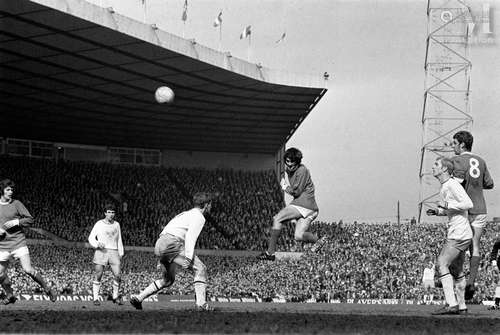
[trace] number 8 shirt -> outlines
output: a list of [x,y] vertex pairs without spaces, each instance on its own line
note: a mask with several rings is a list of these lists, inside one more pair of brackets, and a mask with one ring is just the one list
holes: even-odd
[[470,152],[464,152],[451,158],[454,165],[454,170],[453,175],[456,180],[460,182],[471,199],[473,203],[473,208],[469,210],[469,214],[472,215],[487,214],[486,205],[483,193],[483,189],[492,189],[494,185],[493,181],[490,175],[485,162],[481,157]]

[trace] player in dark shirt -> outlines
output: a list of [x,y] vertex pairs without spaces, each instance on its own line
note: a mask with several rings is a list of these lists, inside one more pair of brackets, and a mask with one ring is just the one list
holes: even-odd
[[460,182],[473,202],[473,208],[469,210],[469,219],[474,234],[471,248],[470,269],[470,274],[467,282],[465,299],[468,300],[472,299],[475,289],[474,285],[479,265],[481,259],[480,252],[480,240],[487,221],[486,217],[487,213],[486,204],[483,193],[483,189],[492,189],[494,184],[484,160],[479,156],[471,152],[473,141],[473,137],[468,131],[459,131],[453,137],[453,148],[456,155],[452,159],[454,166],[454,178]]
[[27,246],[25,234],[23,229],[28,227],[33,223],[33,218],[23,204],[19,201],[12,198],[15,184],[10,179],[0,180],[0,232],[3,238],[0,242],[0,282],[6,294],[6,298],[0,301],[4,305],[14,303],[17,299],[13,294],[11,284],[7,274],[8,265],[11,258],[19,259],[24,272],[40,285],[49,297],[51,301],[56,302],[56,291],[50,288],[46,283],[41,274],[32,267],[29,251]]

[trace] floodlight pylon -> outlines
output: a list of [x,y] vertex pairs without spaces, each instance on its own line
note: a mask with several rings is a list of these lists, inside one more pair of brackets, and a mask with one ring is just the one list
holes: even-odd
[[470,110],[469,98],[470,94],[470,77],[472,64],[469,58],[470,45],[469,38],[472,32],[469,28],[472,21],[471,9],[462,0],[428,0],[427,12],[428,22],[428,31],[426,43],[425,70],[425,87],[423,108],[421,121],[422,127],[422,144],[420,152],[420,167],[419,171],[420,185],[420,198],[418,206],[418,222],[421,221],[423,211],[436,204],[439,194],[439,182],[433,177],[431,169],[435,158],[454,155],[451,145],[453,135],[458,131],[471,129],[473,122]]

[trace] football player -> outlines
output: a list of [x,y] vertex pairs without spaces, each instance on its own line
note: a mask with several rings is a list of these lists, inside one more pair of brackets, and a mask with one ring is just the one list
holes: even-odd
[[142,309],[142,301],[151,295],[166,287],[170,286],[174,283],[177,266],[194,273],[194,285],[196,301],[196,309],[200,311],[210,311],[214,309],[206,301],[207,273],[206,267],[202,261],[195,255],[195,247],[198,237],[202,230],[206,221],[206,217],[210,213],[212,205],[212,197],[207,193],[200,192],[195,194],[193,197],[194,208],[179,214],[171,220],[164,228],[155,244],[155,255],[159,257],[162,271],[162,278],[157,280],[152,283],[137,295],[132,295],[129,302],[137,309]]
[[[441,199],[437,209],[427,209],[427,215],[433,215],[448,216],[447,240],[440,253],[438,261],[439,278],[442,284],[446,302],[447,304],[433,313],[437,315],[466,313],[467,309],[464,296],[466,283],[465,276],[463,272],[463,264],[465,256],[465,251],[469,248],[472,237],[472,231],[468,219],[468,211],[473,205],[471,200],[459,182],[451,177],[453,170],[453,162],[447,158],[438,158],[435,162],[432,169],[433,176],[437,178],[441,184],[440,195]],[[451,266],[454,270],[454,275],[451,274]]]
[[311,249],[314,252],[318,251],[326,242],[326,235],[319,240],[317,235],[307,231],[310,225],[318,215],[318,208],[315,198],[315,190],[309,170],[301,163],[303,155],[300,150],[294,148],[290,148],[285,151],[284,159],[286,175],[282,179],[280,184],[284,192],[292,196],[294,199],[274,216],[270,239],[269,238],[268,249],[257,257],[262,260],[275,260],[275,255],[276,245],[282,228],[282,224],[288,221],[295,223],[295,230],[294,237],[296,241],[315,243]]
[[99,295],[101,281],[105,266],[110,265],[114,278],[112,285],[112,299],[114,304],[122,305],[123,303],[119,292],[121,280],[121,259],[124,254],[123,242],[122,241],[120,225],[118,221],[114,220],[115,214],[115,209],[113,205],[106,205],[104,209],[104,218],[96,222],[88,238],[89,243],[95,250],[93,261],[95,265],[95,275],[93,283],[93,297],[94,305],[100,306]]
[[24,233],[24,229],[30,226],[34,221],[32,216],[23,204],[18,200],[13,199],[14,188],[15,186],[14,182],[8,179],[5,179],[0,182],[0,226],[3,238],[0,242],[0,283],[5,291],[6,297],[0,303],[5,305],[15,303],[17,299],[13,294],[10,280],[7,274],[7,270],[11,257],[19,259],[24,272],[40,285],[52,302],[56,302],[57,296],[56,291],[48,286],[41,274],[32,267],[31,260]]
[[473,202],[473,207],[469,211],[469,219],[473,232],[473,238],[471,247],[470,270],[470,274],[467,283],[465,296],[466,300],[471,300],[476,289],[474,285],[481,258],[480,253],[480,239],[486,224],[486,215],[487,213],[486,204],[483,193],[483,189],[492,189],[494,185],[493,181],[487,168],[486,162],[478,155],[471,153],[473,138],[472,134],[466,131],[460,131],[453,135],[453,149],[456,155],[452,159],[454,166],[454,171],[453,175],[456,180],[460,182]]

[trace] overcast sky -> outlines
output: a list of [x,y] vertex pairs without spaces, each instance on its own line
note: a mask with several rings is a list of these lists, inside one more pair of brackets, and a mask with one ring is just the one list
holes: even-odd
[[[219,48],[219,30],[213,27],[213,22],[219,11],[223,11],[222,49],[239,58],[247,59],[248,43],[238,37],[246,25],[252,25],[251,61],[271,68],[300,73],[331,73],[327,93],[286,145],[301,148],[304,154],[304,163],[310,170],[315,184],[320,213],[319,219],[327,221],[348,220],[384,221],[394,219],[397,200],[401,203],[402,218],[416,217],[420,186],[418,177],[420,151],[422,136],[421,116],[423,103],[425,42],[427,31],[426,1],[420,0],[349,1],[331,0],[188,0],[188,17],[185,26],[181,20],[184,0],[146,0],[146,13],[141,0],[92,0],[97,4],[114,7],[116,11],[141,21],[156,24],[162,29],[215,49]],[[474,11],[480,11],[482,3],[490,3],[494,44],[476,43],[471,47],[472,72],[471,95],[471,109],[474,120],[472,131],[475,138],[473,150],[484,158],[496,183],[496,189],[485,192],[490,216],[500,216],[500,0],[476,1],[471,5]],[[284,31],[286,35],[283,43],[275,44]]]

